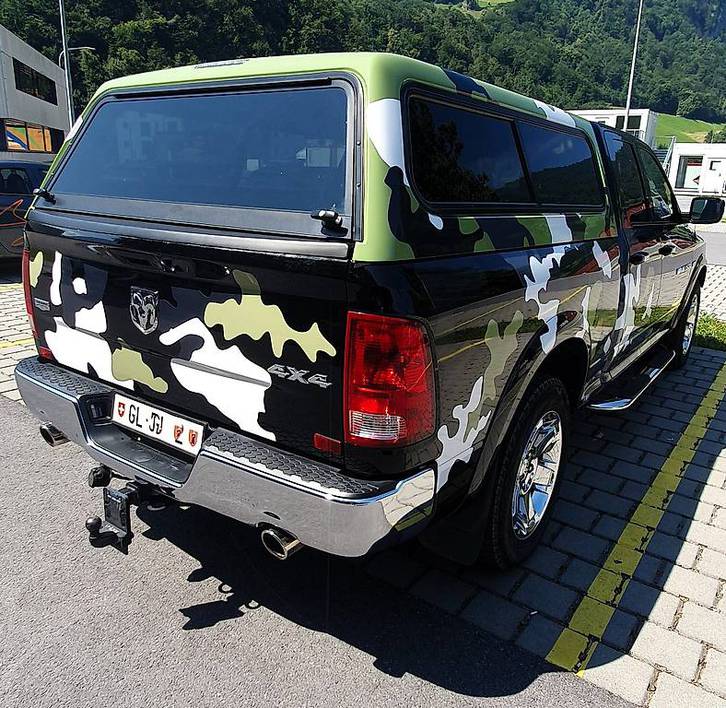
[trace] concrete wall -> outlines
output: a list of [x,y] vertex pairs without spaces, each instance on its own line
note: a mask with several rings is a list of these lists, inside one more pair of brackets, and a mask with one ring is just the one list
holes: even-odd
[[51,162],[55,155],[51,153],[12,151],[4,151],[0,150],[0,161],[10,160],[15,161],[20,160],[26,162],[37,162],[47,164]]
[[[12,118],[48,127],[61,129],[66,133],[69,129],[64,73],[62,69],[5,28],[0,25],[0,118]],[[55,81],[58,103],[55,105],[15,89],[13,57]],[[30,153],[11,152],[15,159],[29,157]]]

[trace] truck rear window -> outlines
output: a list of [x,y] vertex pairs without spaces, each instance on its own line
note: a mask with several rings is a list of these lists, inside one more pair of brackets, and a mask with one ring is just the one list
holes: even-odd
[[224,93],[212,93],[113,99],[102,104],[90,121],[51,187],[56,194],[194,205],[206,205],[295,212],[331,209],[348,214],[346,187],[348,128],[347,93],[335,86]]

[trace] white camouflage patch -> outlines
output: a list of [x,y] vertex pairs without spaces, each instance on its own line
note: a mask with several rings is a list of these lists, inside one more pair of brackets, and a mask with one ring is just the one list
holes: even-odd
[[61,317],[54,317],[56,331],[46,330],[44,334],[46,342],[57,362],[81,372],[90,373],[89,364],[102,380],[133,390],[133,382],[117,380],[112,373],[112,354],[108,342],[95,334],[68,327]]
[[171,365],[172,371],[181,385],[188,390],[202,395],[212,405],[243,430],[274,441],[275,434],[259,426],[258,416],[265,411],[264,394],[271,385],[271,375],[263,368],[246,358],[237,345],[221,349],[217,346],[210,331],[199,318],[194,318],[162,334],[159,338],[163,345],[168,346],[188,336],[195,336],[203,339],[203,346],[192,353],[189,361],[172,359]]
[[81,277],[73,278],[72,284],[74,292],[79,295],[87,295],[87,287],[85,279]]
[[536,105],[544,111],[548,119],[571,127],[577,127],[574,118],[563,110],[559,108],[543,102],[533,99]]
[[483,391],[483,375],[475,381],[468,403],[464,405],[458,405],[454,407],[452,414],[457,422],[457,429],[453,436],[449,436],[448,428],[443,424],[436,435],[444,447],[437,459],[437,490],[441,488],[448,480],[451,469],[457,461],[469,462],[473,451],[473,444],[477,437],[486,427],[491,416],[491,410],[479,419],[478,424],[467,432],[469,425],[469,415],[481,406]]
[[614,349],[614,354],[617,355],[627,346],[635,324],[635,306],[639,298],[641,279],[641,266],[637,265],[634,273],[627,273],[623,279],[625,291],[622,313],[617,317],[614,328],[616,332],[621,331],[622,333]]
[[78,311],[75,316],[74,326],[79,329],[98,334],[105,332],[107,328],[107,322],[105,309],[102,301],[91,308],[83,308]]
[[56,252],[52,269],[52,279],[50,287],[50,299],[52,304],[57,306],[61,304],[60,286],[61,282],[62,260],[62,255],[60,252]]
[[436,215],[428,214],[429,220],[434,227],[438,230],[442,230],[444,225],[442,218]]
[[531,278],[525,274],[525,300],[533,300],[538,306],[538,317],[546,326],[547,330],[541,336],[541,342],[544,353],[549,353],[553,348],[556,340],[557,314],[560,302],[556,297],[544,302],[540,301],[540,292],[545,292],[550,281],[551,271],[554,266],[559,264],[567,248],[566,246],[558,246],[541,260],[532,255],[529,259],[529,265],[531,273]]
[[590,299],[592,290],[592,286],[587,286],[582,302],[582,331],[579,333],[581,337],[585,338],[589,335],[590,331],[589,315]]
[[552,243],[565,243],[573,241],[573,235],[564,215],[544,215],[550,231]]
[[610,257],[608,253],[602,249],[596,240],[593,245],[593,255],[600,268],[608,279],[612,277],[612,265]]
[[385,98],[370,103],[366,110],[366,125],[369,137],[381,159],[390,167],[398,167],[402,170],[404,184],[409,187],[409,181],[406,173],[403,148],[403,138],[402,121],[400,100],[391,98]]
[[651,286],[646,305],[643,315],[643,319],[646,320],[652,316],[652,310],[654,294],[655,282]]

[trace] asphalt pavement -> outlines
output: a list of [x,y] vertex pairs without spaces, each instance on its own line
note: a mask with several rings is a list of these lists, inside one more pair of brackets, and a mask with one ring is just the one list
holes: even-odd
[[0,438],[4,463],[0,483],[0,568],[4,579],[0,603],[0,706],[164,706],[393,706],[397,705],[622,706],[624,701],[527,653],[368,575],[361,563],[330,558],[306,549],[284,564],[266,555],[252,530],[202,509],[173,506],[153,512],[141,507],[134,519],[135,539],[127,557],[110,548],[94,549],[88,544],[83,523],[87,515],[100,512],[100,492],[85,486],[90,459],[71,444],[53,450],[40,440],[35,419],[20,405],[0,396]]
[[698,229],[698,233],[706,241],[707,259],[709,264],[716,265],[726,266],[726,224],[718,224],[711,226],[708,230],[701,228]]

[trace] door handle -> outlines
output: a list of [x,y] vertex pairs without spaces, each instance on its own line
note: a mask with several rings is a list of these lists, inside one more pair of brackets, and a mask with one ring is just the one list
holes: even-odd
[[672,254],[675,249],[675,245],[672,243],[667,243],[660,247],[658,251],[660,255],[667,256]]
[[642,251],[640,251],[630,255],[629,260],[630,263],[636,265],[642,264],[648,257],[648,254]]

